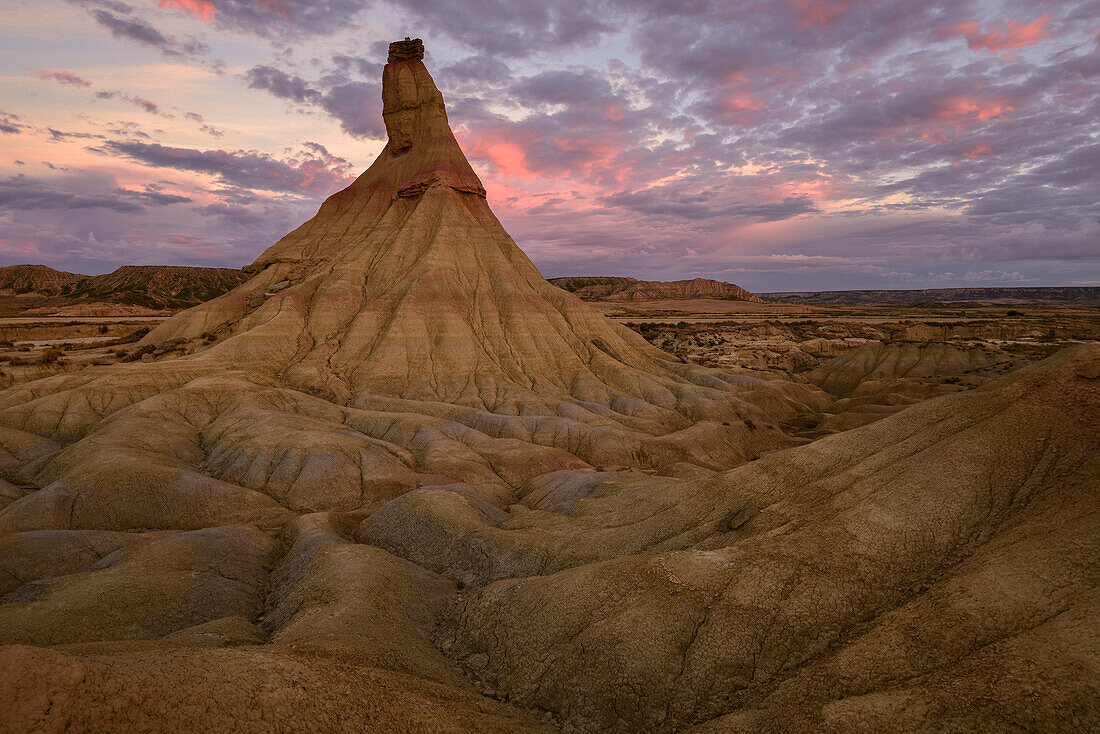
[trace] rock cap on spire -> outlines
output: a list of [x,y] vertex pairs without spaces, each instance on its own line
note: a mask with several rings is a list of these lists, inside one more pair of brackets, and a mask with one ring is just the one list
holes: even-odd
[[414,39],[407,37],[402,41],[396,41],[389,44],[388,62],[418,60],[422,60],[424,56],[424,46],[422,40],[418,38]]

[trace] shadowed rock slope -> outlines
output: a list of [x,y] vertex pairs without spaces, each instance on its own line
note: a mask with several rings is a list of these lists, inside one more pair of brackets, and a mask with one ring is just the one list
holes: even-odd
[[393,43],[382,81],[388,145],[367,172],[249,266],[253,277],[230,293],[170,319],[147,336],[148,345],[175,344],[184,357],[84,369],[0,392],[0,565],[0,731],[674,731],[1084,728],[1097,725],[1097,418],[1100,401],[1100,349],[1079,346],[977,390],[923,403],[869,426],[808,444],[785,435],[778,426],[831,400],[819,387],[726,374],[677,361],[544,280],[499,225],[452,134],[418,40]]

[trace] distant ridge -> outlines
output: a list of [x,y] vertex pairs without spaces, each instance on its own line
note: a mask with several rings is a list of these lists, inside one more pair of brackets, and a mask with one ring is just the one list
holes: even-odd
[[761,293],[760,297],[765,301],[777,301],[795,303],[827,305],[911,305],[920,303],[973,302],[1008,303],[1039,302],[1100,302],[1100,287],[1068,286],[1064,287],[1018,287],[954,288],[907,290],[867,290]]
[[76,284],[66,294],[80,299],[122,303],[157,308],[187,308],[210,300],[227,292],[246,280],[248,274],[236,269],[177,266],[123,266],[111,273],[87,278]]
[[63,296],[79,302],[102,302],[141,306],[156,309],[184,309],[212,299],[232,289],[248,278],[243,271],[234,269],[180,266],[123,266],[108,274],[90,276],[59,271],[43,265],[16,265],[0,268],[0,293],[19,294],[32,293],[47,296]]
[[620,302],[631,301],[708,299],[762,302],[760,297],[734,284],[710,279],[700,278],[667,282],[638,280],[630,277],[604,276],[576,276],[549,279],[551,283],[578,296],[583,300]]
[[44,265],[19,264],[0,268],[0,293],[37,293],[45,295],[58,295],[67,287],[89,277],[83,275],[59,271]]

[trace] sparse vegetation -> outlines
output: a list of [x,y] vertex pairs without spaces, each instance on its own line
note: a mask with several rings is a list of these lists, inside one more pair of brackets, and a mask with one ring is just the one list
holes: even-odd
[[147,345],[142,346],[125,356],[122,361],[127,362],[132,362],[140,360],[144,355],[152,355],[156,348],[154,345]]
[[44,351],[39,358],[39,363],[47,365],[58,364],[63,361],[64,353],[61,349],[51,348]]
[[120,338],[113,343],[117,344],[122,344],[133,343],[139,341],[151,331],[151,327],[142,327],[133,331],[127,335]]

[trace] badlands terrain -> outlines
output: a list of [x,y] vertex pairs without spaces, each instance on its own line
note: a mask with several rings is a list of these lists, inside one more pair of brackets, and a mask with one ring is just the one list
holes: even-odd
[[221,296],[174,314],[19,314],[0,322],[0,655],[0,731],[639,731],[1079,731],[1100,728],[1100,451],[1100,350],[1095,306],[1077,299],[858,301],[769,300],[729,287],[576,277],[563,289],[546,281],[502,228],[449,128],[442,96],[424,66],[419,41],[392,43],[382,82],[388,145],[361,178],[326,201],[315,217],[267,249]]

